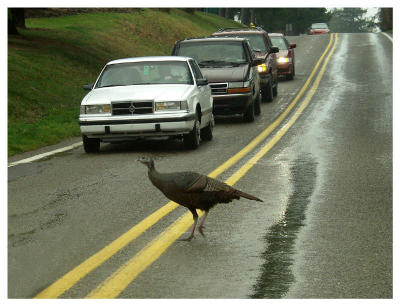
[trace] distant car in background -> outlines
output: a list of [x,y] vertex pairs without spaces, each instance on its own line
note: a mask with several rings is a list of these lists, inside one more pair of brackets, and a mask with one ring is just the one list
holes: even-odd
[[309,33],[310,35],[321,34],[326,34],[330,33],[330,30],[327,24],[325,23],[313,23],[309,29]]
[[280,33],[268,33],[269,36],[272,42],[273,46],[279,48],[279,52],[277,54],[277,61],[278,75],[285,76],[287,80],[292,80],[295,74],[295,59],[294,48],[296,48],[296,44],[289,44],[289,43],[284,35]]

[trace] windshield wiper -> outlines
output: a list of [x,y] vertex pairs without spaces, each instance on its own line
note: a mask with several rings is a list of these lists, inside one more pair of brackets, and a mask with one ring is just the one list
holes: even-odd
[[213,63],[215,65],[225,64],[227,62],[219,60],[218,61],[216,60],[204,60],[206,61],[201,61],[199,64],[200,67],[206,67],[211,65],[212,67]]

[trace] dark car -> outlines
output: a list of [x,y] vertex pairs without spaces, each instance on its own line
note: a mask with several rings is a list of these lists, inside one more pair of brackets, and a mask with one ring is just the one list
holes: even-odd
[[229,28],[221,29],[211,35],[222,37],[220,36],[238,37],[247,38],[249,41],[256,58],[261,59],[262,63],[258,67],[258,71],[260,75],[261,86],[262,92],[262,96],[265,101],[271,102],[278,92],[278,77],[276,57],[275,52],[276,54],[279,50],[274,47],[266,31],[259,27],[251,27],[247,28]]
[[309,29],[309,33],[310,35],[323,34],[329,34],[330,32],[330,30],[327,24],[325,23],[313,23]]
[[268,33],[269,36],[274,46],[279,48],[279,52],[277,56],[278,75],[285,76],[287,80],[292,80],[295,74],[295,58],[294,49],[296,46],[296,44],[289,44],[289,43],[284,35],[280,33]]
[[214,116],[223,115],[227,115],[242,114],[244,121],[250,122],[254,121],[254,115],[259,114],[261,110],[260,105],[261,97],[259,76],[257,71],[257,67],[262,61],[255,58],[247,39],[241,38],[202,37],[200,38],[186,39],[176,42],[173,50],[172,55],[190,57],[196,60],[204,76],[208,81],[211,88],[214,103],[213,110]]

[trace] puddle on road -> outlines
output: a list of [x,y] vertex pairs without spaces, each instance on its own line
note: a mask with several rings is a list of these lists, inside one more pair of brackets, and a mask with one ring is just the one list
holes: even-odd
[[293,261],[293,255],[295,251],[295,243],[297,235],[304,223],[306,215],[305,213],[316,184],[317,164],[310,154],[302,156],[294,161],[290,169],[291,173],[291,182],[293,185],[293,191],[288,200],[288,205],[281,219],[276,224],[269,228],[265,238],[267,248],[265,252],[261,255],[264,259],[264,263],[261,268],[261,272],[256,284],[253,287],[253,292],[250,298],[281,298],[286,294],[294,278],[291,268]]

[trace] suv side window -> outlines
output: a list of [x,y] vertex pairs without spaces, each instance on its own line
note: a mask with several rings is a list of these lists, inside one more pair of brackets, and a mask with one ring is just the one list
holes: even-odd
[[189,62],[195,76],[196,80],[202,79],[204,78],[202,74],[200,69],[197,64],[194,60],[189,60]]

